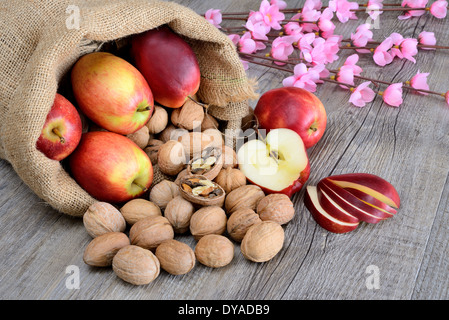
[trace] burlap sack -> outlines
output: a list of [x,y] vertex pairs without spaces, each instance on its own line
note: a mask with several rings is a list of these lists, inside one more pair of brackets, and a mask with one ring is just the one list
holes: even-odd
[[220,119],[229,120],[228,128],[238,128],[242,117],[247,113],[247,100],[255,97],[254,89],[248,80],[232,43],[225,35],[193,11],[176,3],[142,0],[102,0],[92,1],[70,0],[48,0],[34,1],[16,0],[0,2],[0,158],[7,160],[25,183],[42,199],[58,211],[74,216],[81,216],[95,200],[76,183],[58,162],[47,158],[34,147],[40,134],[47,115],[51,107],[61,79],[70,69],[80,56],[99,49],[104,43],[119,39],[167,24],[176,32],[185,37],[194,49],[199,61],[202,77],[198,97],[210,106],[209,112]]

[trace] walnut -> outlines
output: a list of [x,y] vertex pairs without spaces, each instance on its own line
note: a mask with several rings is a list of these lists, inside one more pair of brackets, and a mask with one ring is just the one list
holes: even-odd
[[176,196],[168,203],[166,207],[164,212],[164,216],[169,220],[176,234],[177,233],[186,233],[189,229],[191,216],[192,216],[195,210],[194,206],[190,202],[186,200],[181,196]]
[[237,157],[235,150],[229,146],[223,145],[222,147],[222,151],[223,163],[222,168],[226,168],[230,167],[233,168],[237,167],[238,164]]
[[146,124],[146,128],[147,127],[150,134],[157,134],[161,132],[167,127],[168,121],[168,114],[164,107],[159,106],[155,106],[153,114],[149,120]]
[[278,223],[271,221],[262,221],[264,222],[257,223],[251,226],[247,231],[241,243],[241,251],[246,259],[256,262],[264,262],[271,259],[282,249],[284,241],[284,230]]
[[83,256],[83,260],[87,265],[99,267],[104,267],[111,266],[113,258],[118,251],[123,247],[130,245],[129,239],[124,233],[120,232],[109,232],[99,236],[95,238],[90,242],[86,248]]
[[135,132],[127,135],[127,139],[128,138],[139,146],[139,148],[144,149],[147,145],[150,138],[150,134],[147,127],[145,126],[144,126]]
[[200,155],[203,150],[208,147],[214,142],[213,137],[207,134],[204,134],[200,132],[188,132],[177,138],[179,139],[177,140],[183,145],[185,153],[191,159]]
[[200,156],[195,157],[191,160],[187,166],[187,170],[190,174],[195,175],[202,175],[211,180],[212,180],[217,176],[220,171],[222,167],[222,159],[221,148],[215,148],[209,147],[204,149]]
[[160,208],[154,203],[145,199],[137,198],[129,201],[123,205],[120,209],[120,211],[128,224],[131,225],[135,224],[139,220],[147,217],[154,216],[161,216],[162,214]]
[[148,156],[149,157],[152,164],[152,165],[156,165],[158,162],[158,153],[160,148],[164,143],[163,141],[155,139],[150,139],[148,142],[147,146],[144,149],[144,151]]
[[209,144],[210,147],[217,148],[222,148],[224,142],[223,139],[223,134],[220,130],[213,128],[209,128],[211,129],[207,129],[202,132],[203,135],[207,135],[211,137],[211,141]]
[[180,195],[190,202],[198,206],[217,206],[221,207],[223,205],[225,198],[225,193],[222,187],[216,183],[210,180],[203,176],[199,175],[188,175],[185,177],[180,179],[179,183]]
[[215,206],[208,206],[200,209],[195,212],[192,216],[190,220],[190,231],[193,236],[197,240],[204,236],[208,234],[223,234],[226,229],[227,218],[225,212],[221,207]]
[[173,275],[180,275],[185,274],[192,270],[195,265],[196,260],[194,252],[188,245],[177,240],[172,239],[162,242],[157,248],[155,254],[159,260],[161,268]]
[[201,127],[201,131],[202,131],[213,128],[214,129],[218,129],[219,125],[218,121],[212,116],[206,113],[204,116],[203,123],[202,121]]
[[292,202],[288,196],[284,194],[271,194],[261,199],[257,206],[257,212],[259,215],[261,220],[266,221],[273,221],[279,223],[280,225],[288,223],[294,217],[295,211],[294,206]]
[[150,192],[149,199],[154,203],[160,207],[161,209],[165,209],[170,200],[179,195],[180,195],[179,186],[172,181],[168,180],[163,180],[152,187]]
[[227,169],[221,169],[217,176],[214,180],[217,183],[225,190],[226,194],[228,194],[233,190],[241,186],[246,185],[247,181],[245,176],[241,170],[230,167],[225,168]]
[[232,242],[227,238],[221,235],[210,234],[201,238],[198,242],[195,248],[195,254],[198,261],[202,264],[209,267],[216,268],[223,267],[229,264],[232,260],[234,256],[234,246]]
[[251,226],[262,221],[259,216],[254,210],[247,208],[242,208],[235,211],[229,218],[227,222],[227,231],[230,237],[237,242],[241,242],[247,231]]
[[257,204],[265,195],[261,188],[259,186],[248,184],[250,185],[245,185],[237,188],[233,190],[226,196],[225,203],[225,207],[228,214],[231,214],[238,209],[243,208],[249,208],[256,211]]
[[179,137],[187,133],[188,133],[188,131],[184,129],[175,127],[173,124],[169,124],[158,136],[158,139],[164,142],[164,143],[170,140],[178,140]]
[[188,130],[192,130],[196,128],[200,127],[204,119],[204,108],[200,105],[189,99],[187,99],[182,107],[173,110],[171,116],[171,122],[177,127],[182,128]]
[[146,249],[152,250],[156,249],[159,244],[165,240],[172,239],[174,238],[174,232],[172,227],[169,221],[165,217],[159,216],[154,217],[149,217],[142,219],[138,221],[130,228],[129,235],[130,240],[131,244],[139,246]]
[[159,147],[158,156],[158,160],[157,160],[159,168],[162,172],[168,175],[176,175],[185,168],[186,160],[186,156],[185,151],[183,145],[179,142],[173,140],[169,140],[161,146]]
[[93,238],[109,232],[123,232],[126,228],[126,222],[120,211],[112,205],[106,202],[96,202],[91,205],[83,216],[83,223],[85,228],[89,235]]

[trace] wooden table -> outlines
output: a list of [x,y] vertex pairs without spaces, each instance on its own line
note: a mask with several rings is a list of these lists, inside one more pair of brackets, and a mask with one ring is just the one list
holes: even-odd
[[[273,299],[277,300],[310,299],[449,299],[449,175],[449,109],[443,98],[436,96],[423,96],[404,90],[404,104],[397,108],[386,105],[379,96],[364,108],[357,108],[348,103],[349,92],[333,84],[321,84],[316,94],[325,105],[328,115],[328,127],[322,140],[308,151],[311,163],[310,185],[329,175],[350,172],[366,172],[379,175],[394,184],[401,196],[402,206],[395,217],[375,225],[363,223],[354,231],[341,235],[327,232],[312,219],[303,202],[304,189],[293,196],[297,215],[285,228],[286,237],[283,250],[271,261],[257,264],[244,259],[237,244],[234,261],[224,268],[212,269],[199,264],[186,276],[172,276],[164,272],[151,284],[138,287],[122,282],[111,270],[88,267],[82,260],[84,249],[91,239],[85,231],[82,221],[57,212],[42,201],[23,183],[6,161],[0,161],[0,299],[11,299]],[[418,71],[430,73],[429,83],[432,90],[442,92],[448,90],[449,53],[445,50],[419,51],[416,64],[396,59],[392,64],[382,68],[375,66],[370,54],[362,55],[359,62],[365,76],[386,81],[401,82],[408,80]],[[438,20],[428,14],[405,21],[397,20],[398,12],[386,12],[381,17],[380,29],[374,30],[374,39],[382,40],[394,31],[415,39],[422,30],[434,31],[440,45],[449,45],[449,18]],[[227,12],[257,10],[259,1],[217,1],[183,0],[179,2],[202,14],[211,7]],[[258,80],[260,93],[280,86],[288,73],[251,64],[248,75]],[[367,16],[358,12],[360,19],[343,24],[336,21],[336,32],[347,38]],[[342,50],[340,60],[331,66],[338,67],[353,50]],[[289,8],[300,7],[304,1],[288,1]],[[195,243],[190,236],[179,237],[194,248]],[[73,280],[79,274],[79,289]],[[226,25],[238,25],[228,21]]]

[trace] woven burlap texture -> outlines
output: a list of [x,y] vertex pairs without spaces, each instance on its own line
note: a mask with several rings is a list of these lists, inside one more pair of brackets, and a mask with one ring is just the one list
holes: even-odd
[[[34,147],[40,134],[47,115],[51,107],[61,79],[82,55],[98,50],[103,43],[119,39],[166,24],[189,42],[198,57],[202,77],[198,97],[210,106],[210,113],[220,119],[228,121],[229,128],[238,128],[240,120],[247,112],[247,100],[257,97],[254,88],[248,80],[232,42],[221,32],[202,17],[186,7],[171,2],[140,0],[108,0],[88,1],[74,0],[66,1],[58,0],[22,1],[2,1],[0,7],[0,158],[7,160],[25,183],[43,200],[58,211],[74,216],[81,216],[95,200],[76,183],[58,162],[47,158]],[[77,23],[77,10],[79,10],[79,26]]]

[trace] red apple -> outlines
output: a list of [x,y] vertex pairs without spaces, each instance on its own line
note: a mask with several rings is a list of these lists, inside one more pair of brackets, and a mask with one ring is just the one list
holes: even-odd
[[93,132],[84,133],[77,148],[69,158],[69,164],[71,172],[74,178],[82,188],[86,190],[89,194],[98,200],[113,203],[121,203],[142,195],[148,189],[152,182],[153,178],[153,169],[149,158],[146,153],[128,138],[119,134],[108,132],[97,131]]
[[140,34],[136,35],[132,38],[132,46],[131,53],[136,66],[142,73],[148,82],[153,93],[156,101],[162,105],[171,108],[178,108],[182,106],[189,96],[191,97],[198,91],[200,83],[200,71],[198,62],[194,52],[187,42],[169,28],[164,26],[159,28],[150,30]]
[[351,188],[343,188],[358,198],[365,203],[385,212],[393,215],[397,213],[397,210],[391,207],[370,195],[360,190]]
[[270,90],[264,93],[260,98],[255,108],[254,113],[259,123],[259,127],[268,131],[272,129],[281,128],[288,128],[295,131],[300,135],[304,142],[306,149],[311,147],[319,141],[325,132],[327,121],[326,111],[321,101],[313,94],[306,90],[294,87],[284,87]]
[[94,52],[83,56],[76,63],[71,73],[71,79],[74,95],[82,112],[91,120],[101,127],[109,131],[125,135],[133,133],[144,126],[152,115],[154,104],[153,96],[150,87],[140,72],[132,65],[125,60],[112,54],[104,52]]
[[361,220],[350,214],[346,211],[339,205],[322,189],[318,189],[318,196],[319,202],[322,208],[331,216],[343,222],[352,223],[357,223]]
[[80,116],[73,104],[63,96],[57,93],[55,97],[53,105],[47,116],[42,132],[36,143],[36,148],[48,157],[48,158],[59,161],[64,159],[73,152],[78,145],[82,134],[82,124]]
[[261,187],[266,194],[275,193],[283,193],[290,197],[296,192],[300,190],[309,177],[310,169],[309,159],[303,142],[300,136],[292,130],[283,128],[272,130],[268,133],[265,140],[254,139],[247,142],[238,150],[237,156],[240,170],[242,171],[250,182]]
[[349,173],[347,174],[335,175],[327,177],[326,180],[328,180],[342,188],[350,188],[359,190],[375,198],[393,208],[399,208],[400,204],[400,198],[398,192],[391,183],[380,177],[372,174],[364,173]]
[[311,214],[314,219],[320,226],[329,231],[335,233],[346,233],[352,231],[358,227],[359,223],[357,222],[346,222],[338,219],[331,215],[329,210],[323,208],[320,203],[316,186],[307,186],[304,199],[305,199],[305,205]]
[[330,198],[349,214],[357,218],[362,221],[370,223],[377,223],[387,218],[391,217],[391,215],[383,211],[378,210],[373,207],[368,205],[344,189],[332,184],[326,183],[328,182],[322,180],[317,184],[318,192],[322,190],[328,194]]

